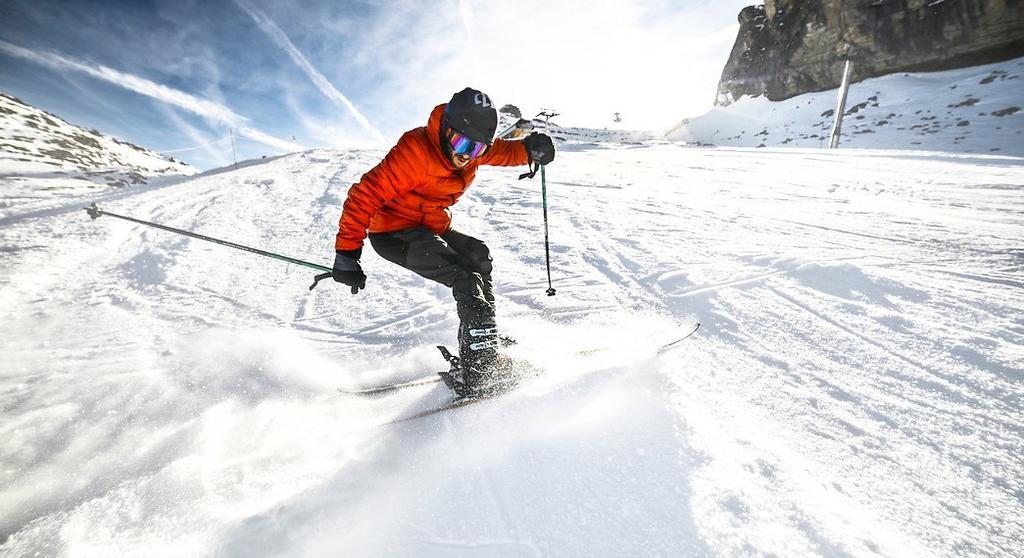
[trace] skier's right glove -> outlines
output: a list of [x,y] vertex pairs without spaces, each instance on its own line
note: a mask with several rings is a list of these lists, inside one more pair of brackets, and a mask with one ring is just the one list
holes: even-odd
[[523,142],[529,156],[530,164],[538,163],[541,165],[546,165],[552,162],[555,156],[555,151],[553,143],[550,137],[544,133],[533,132],[523,140]]
[[359,290],[365,288],[366,276],[363,272],[359,263],[359,259],[361,255],[361,247],[360,249],[344,251],[340,250],[336,251],[336,257],[331,274],[333,279],[337,282],[345,284],[350,286],[352,294],[357,294]]

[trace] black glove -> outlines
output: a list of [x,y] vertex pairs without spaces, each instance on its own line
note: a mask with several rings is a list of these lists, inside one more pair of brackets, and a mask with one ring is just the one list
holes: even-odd
[[533,132],[523,140],[524,145],[528,153],[531,165],[535,163],[546,165],[552,162],[555,155],[555,151],[553,143],[550,137],[544,133]]
[[361,248],[354,250],[342,251],[340,250],[336,251],[336,258],[333,267],[331,276],[336,282],[343,283],[350,286],[352,294],[357,294],[359,290],[365,288],[366,276],[363,272],[358,261],[361,255]]

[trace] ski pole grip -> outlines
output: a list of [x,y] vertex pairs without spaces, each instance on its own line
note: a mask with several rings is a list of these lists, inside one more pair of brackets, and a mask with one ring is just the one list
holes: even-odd
[[521,180],[526,178],[533,179],[541,165],[538,163],[531,163],[527,166],[531,171],[520,175],[519,175],[518,179]]
[[314,283],[308,288],[311,292],[318,284],[322,280],[333,277],[331,272],[327,272],[325,273],[319,274],[314,277]]

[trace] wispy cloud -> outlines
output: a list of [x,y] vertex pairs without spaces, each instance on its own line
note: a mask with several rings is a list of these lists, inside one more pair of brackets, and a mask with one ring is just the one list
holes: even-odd
[[[444,101],[438,86],[451,92],[468,84],[484,90],[500,105],[510,101],[527,113],[546,106],[561,111],[560,124],[659,129],[684,116],[692,116],[711,108],[716,83],[735,37],[736,13],[751,0],[729,0],[677,2],[670,0],[625,0],[587,3],[584,9],[578,1],[522,0],[512,3],[481,0],[461,0],[444,11],[429,3],[411,2],[398,9],[381,10],[359,42],[364,51],[371,52],[373,65],[385,69],[390,80],[416,87],[391,87],[380,93],[394,106],[393,97],[399,96],[420,104],[427,98]],[[622,112],[623,124],[611,121],[615,112]],[[523,14],[539,14],[527,23],[521,23]]]
[[[256,129],[246,126],[241,126],[236,128],[239,134],[255,141],[287,151],[292,151],[305,149],[301,145],[285,140],[280,139]],[[299,149],[290,149],[285,146],[297,146]]]
[[473,11],[469,0],[458,0],[459,12],[462,25],[464,29],[469,46],[469,51],[472,56],[476,76],[480,77],[482,67],[478,51],[476,45],[477,44],[473,21]]
[[250,6],[242,0],[235,0],[240,8],[248,14],[267,35],[287,53],[294,63],[300,67],[313,83],[326,97],[339,106],[346,108],[366,131],[371,133],[376,140],[380,142],[384,141],[382,134],[349,99],[334,87],[321,72],[317,70],[297,48],[275,22],[261,12]]
[[304,146],[266,134],[247,125],[248,119],[236,113],[226,106],[152,81],[141,77],[126,73],[101,65],[92,65],[55,53],[30,50],[0,39],[0,50],[17,57],[57,70],[70,70],[79,72],[188,111],[205,119],[237,128],[240,134],[260,143],[285,151],[296,151],[303,150]]
[[[157,3],[153,10],[126,10],[119,3],[81,3],[52,0],[6,0],[16,8],[0,13],[0,87],[54,110],[127,136],[137,143],[169,148],[194,146],[214,141],[235,127],[240,158],[300,148],[299,144],[348,148],[386,145],[411,127],[423,125],[431,108],[467,85],[484,90],[500,105],[513,103],[530,116],[544,106],[560,111],[559,124],[660,129],[711,108],[717,81],[736,35],[736,13],[751,0],[621,0],[581,4],[571,0],[520,0],[513,2],[450,0],[442,4],[417,0],[370,2],[239,0],[228,2]],[[155,104],[195,128],[206,141],[168,120],[146,121]],[[188,154],[215,164],[219,160],[203,149]],[[222,142],[207,148],[230,157]],[[25,68],[30,65],[56,71],[39,72]],[[127,35],[119,31],[131,28],[146,31]],[[621,112],[622,123],[611,121],[615,112]]]
[[159,153],[168,154],[185,152],[208,148],[208,147],[228,141],[231,136],[223,136],[221,138],[196,145],[188,147],[166,150],[160,150]]
[[168,120],[175,124],[182,133],[198,145],[190,147],[163,151],[159,152],[165,154],[196,151],[200,151],[208,162],[216,165],[223,166],[233,162],[227,153],[226,146],[220,145],[228,140],[229,135],[218,139],[212,139],[190,124],[168,105],[160,105],[160,109]]

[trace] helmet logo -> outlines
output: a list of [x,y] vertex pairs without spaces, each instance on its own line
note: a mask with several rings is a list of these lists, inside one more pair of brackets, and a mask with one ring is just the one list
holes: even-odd
[[489,98],[483,92],[479,92],[474,96],[474,100],[476,104],[484,108],[488,108],[492,106]]

